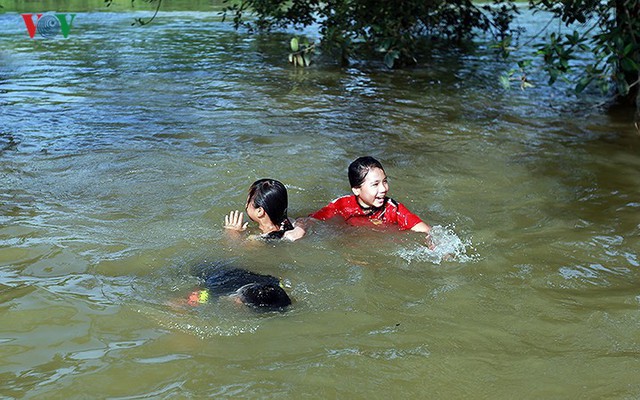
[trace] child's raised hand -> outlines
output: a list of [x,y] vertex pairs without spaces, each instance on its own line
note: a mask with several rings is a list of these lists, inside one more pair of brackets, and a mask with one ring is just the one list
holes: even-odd
[[224,228],[226,229],[238,231],[243,231],[247,229],[248,222],[243,222],[243,213],[237,210],[231,212],[225,216],[225,221]]

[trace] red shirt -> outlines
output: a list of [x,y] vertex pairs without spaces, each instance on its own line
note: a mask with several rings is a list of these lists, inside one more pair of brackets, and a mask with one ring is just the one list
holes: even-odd
[[359,203],[355,195],[346,195],[334,200],[326,206],[310,215],[310,217],[321,220],[327,220],[339,215],[343,217],[347,223],[352,225],[375,224],[397,224],[401,230],[410,229],[422,221],[419,217],[409,211],[403,204],[399,203],[392,199],[387,197],[383,206],[378,208],[363,208]]

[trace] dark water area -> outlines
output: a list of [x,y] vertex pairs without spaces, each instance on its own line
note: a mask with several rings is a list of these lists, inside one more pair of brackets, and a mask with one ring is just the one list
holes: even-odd
[[[604,113],[594,92],[577,98],[541,84],[527,91],[501,89],[498,76],[507,66],[481,51],[435,54],[415,69],[391,71],[363,62],[344,69],[321,57],[310,68],[296,69],[286,63],[290,32],[253,36],[222,23],[217,10],[163,9],[151,25],[132,26],[133,18],[152,16],[152,10],[97,9],[93,3],[72,10],[46,4],[47,9],[78,12],[68,37],[30,39],[19,12],[38,12],[33,6],[9,8],[0,20],[0,314],[0,398],[203,398],[329,398],[637,398],[640,308],[639,138],[627,115]],[[289,188],[289,216],[305,216],[349,190],[345,169],[354,158],[369,154],[381,160],[390,178],[390,195],[434,226],[435,252],[427,249],[420,234],[349,227],[335,221],[314,225],[306,237],[293,244],[230,240],[221,229],[225,213],[244,207],[248,186],[259,177],[279,178]],[[225,300],[193,308],[181,303],[198,282],[188,269],[203,260],[224,260],[260,273],[281,277],[295,304],[285,313],[257,314]],[[525,15],[523,23],[534,26],[541,21]]]

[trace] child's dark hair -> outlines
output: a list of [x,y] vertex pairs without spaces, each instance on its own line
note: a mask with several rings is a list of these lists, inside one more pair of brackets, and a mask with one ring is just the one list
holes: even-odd
[[273,179],[261,179],[254,182],[249,189],[248,201],[252,203],[255,208],[263,208],[271,220],[275,225],[279,226],[281,231],[291,230],[293,227],[287,216],[288,200],[287,190],[281,182]]
[[279,285],[273,284],[269,284],[251,283],[243,286],[236,292],[242,302],[247,305],[255,307],[274,309],[281,309],[290,305],[291,301],[287,294]]
[[369,156],[365,156],[359,158],[354,161],[349,165],[348,174],[350,184],[352,188],[359,188],[364,181],[370,169],[374,168],[378,168],[384,171],[384,169],[379,161]]

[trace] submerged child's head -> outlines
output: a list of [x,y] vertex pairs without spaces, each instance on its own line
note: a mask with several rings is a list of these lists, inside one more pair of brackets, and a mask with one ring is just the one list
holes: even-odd
[[372,157],[366,156],[357,159],[349,165],[348,174],[350,184],[353,192],[356,196],[360,205],[366,208],[374,207],[375,208],[383,206],[386,200],[386,195],[389,189],[386,174],[380,162]]
[[291,301],[286,292],[277,284],[270,284],[252,283],[243,286],[236,291],[235,295],[243,304],[257,308],[268,309],[281,309],[290,305]]
[[269,218],[274,225],[281,226],[289,222],[287,214],[288,202],[288,197],[286,187],[280,182],[273,179],[261,179],[254,182],[250,187],[247,200],[247,210],[250,218],[257,222],[254,218],[256,218],[254,212],[249,213],[249,205],[254,209],[261,209]]

